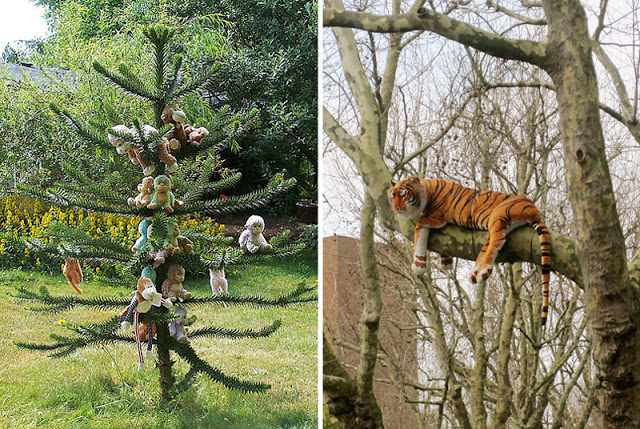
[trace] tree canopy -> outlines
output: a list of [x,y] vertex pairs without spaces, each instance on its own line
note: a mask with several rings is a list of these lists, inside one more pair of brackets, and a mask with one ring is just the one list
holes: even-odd
[[[36,65],[67,69],[76,76],[75,87],[60,88],[57,97],[65,97],[61,104],[80,116],[101,108],[95,103],[112,102],[128,115],[135,116],[145,113],[88,73],[95,59],[111,67],[136,58],[150,56],[143,46],[141,26],[158,22],[176,27],[175,50],[184,53],[186,73],[198,73],[215,68],[216,72],[203,93],[194,95],[183,101],[182,107],[188,116],[200,119],[202,126],[211,115],[208,110],[228,105],[237,112],[259,108],[260,124],[248,137],[236,141],[225,155],[232,157],[227,166],[242,170],[246,180],[239,192],[267,184],[269,177],[284,170],[300,184],[297,194],[315,199],[316,190],[315,177],[317,150],[317,1],[281,1],[253,2],[249,1],[205,2],[196,0],[180,2],[160,0],[40,0],[36,3],[45,8],[53,34],[38,44],[34,52],[10,52],[6,54],[28,59]],[[51,130],[50,121],[32,121],[29,128],[14,129],[17,135],[32,131],[47,138],[49,151],[58,152],[74,137]],[[49,91],[42,93],[36,88],[22,87],[18,90],[3,88],[8,97],[42,100],[43,104],[62,101]],[[33,116],[41,110],[36,102],[31,107],[25,102],[22,113],[9,109],[8,113],[18,124],[25,124],[20,115]],[[27,140],[27,145],[43,146]],[[100,97],[91,97],[98,90]],[[36,155],[38,149],[28,150]]]

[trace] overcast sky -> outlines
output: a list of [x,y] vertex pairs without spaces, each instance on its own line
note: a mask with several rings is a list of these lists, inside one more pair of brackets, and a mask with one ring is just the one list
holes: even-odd
[[15,41],[45,37],[47,34],[47,25],[43,17],[44,13],[44,8],[36,6],[34,2],[27,0],[2,0],[2,12],[0,15],[0,54],[8,43],[12,43],[15,48]]

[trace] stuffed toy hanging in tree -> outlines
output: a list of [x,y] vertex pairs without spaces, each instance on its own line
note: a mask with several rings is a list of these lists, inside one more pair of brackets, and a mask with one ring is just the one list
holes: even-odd
[[181,301],[191,298],[192,294],[184,289],[182,283],[185,279],[185,271],[183,267],[176,265],[170,265],[167,275],[167,279],[162,283],[162,293],[164,298],[173,302],[174,304],[177,300]]
[[186,327],[185,329],[187,312],[185,308],[179,307],[175,307],[174,311],[179,317],[169,324],[169,334],[173,337],[178,341],[182,343],[188,343],[190,342],[186,334]]
[[151,201],[146,207],[150,209],[163,208],[169,213],[172,213],[176,204],[176,200],[171,190],[172,185],[169,177],[165,175],[159,175],[154,180],[154,190],[151,195]]
[[245,226],[245,231],[243,231],[239,239],[240,247],[245,248],[251,253],[255,253],[259,250],[270,250],[272,247],[266,240],[262,233],[265,228],[265,223],[263,217],[256,215],[252,215],[247,219]]
[[223,293],[228,293],[228,282],[225,276],[224,268],[218,270],[214,269],[209,269],[210,279],[210,284],[212,292],[212,295],[217,295]]
[[143,251],[146,247],[148,239],[149,238],[152,226],[152,219],[146,218],[141,221],[138,225],[138,232],[140,233],[140,237],[136,241],[132,247],[132,251],[139,253]]
[[[109,142],[116,148],[117,153],[122,154],[127,153],[132,163],[138,164],[142,167],[144,176],[152,175],[155,170],[155,166],[142,156],[140,155],[139,150],[133,143],[125,141],[122,137],[109,133],[108,138]],[[134,134],[134,130],[124,125],[117,125],[112,127],[112,131],[122,134],[133,136]]]
[[[130,329],[133,322],[134,331],[138,352],[139,361],[138,362],[138,370],[142,370],[144,363],[144,359],[141,348],[141,342],[139,330],[139,313],[148,313],[154,306],[157,307],[163,306],[170,309],[173,305],[171,300],[165,300],[160,293],[158,293],[153,283],[150,279],[142,277],[137,281],[137,288],[131,303],[118,316],[124,318],[120,326],[125,330]],[[153,333],[151,331],[153,326],[149,326],[149,338],[146,356],[147,360],[153,357],[151,353]]]
[[151,195],[154,189],[153,183],[154,181],[153,177],[145,176],[137,188],[139,193],[135,198],[133,197],[128,198],[128,203],[131,207],[135,207],[139,209],[146,208],[151,201]]
[[183,124],[187,118],[183,111],[173,104],[169,104],[163,110],[161,116],[162,121],[166,124],[172,124],[173,128],[165,135],[169,142],[169,148],[173,151],[178,151],[187,146],[189,141],[189,139]]
[[82,290],[78,286],[83,279],[83,274],[80,266],[77,260],[70,258],[65,259],[65,264],[63,268],[63,273],[68,282],[74,289],[78,294],[83,294]]

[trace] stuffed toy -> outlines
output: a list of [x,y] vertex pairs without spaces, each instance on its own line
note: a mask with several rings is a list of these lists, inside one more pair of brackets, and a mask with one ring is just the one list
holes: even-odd
[[[167,171],[171,172],[175,172],[178,168],[178,166],[176,158],[169,154],[168,149],[169,142],[167,138],[163,136],[157,143],[157,153],[159,158],[165,165]],[[143,128],[145,135],[147,139],[151,138],[153,134],[158,134],[158,130],[150,125],[144,125]]]
[[[157,332],[157,328],[155,323],[152,323],[151,326],[147,323],[140,323],[139,334],[141,342],[147,342],[151,343],[155,337],[154,332]],[[146,358],[150,359],[150,353],[151,349],[149,347],[146,354]],[[151,341],[148,339],[151,338]]]
[[157,251],[153,251],[149,252],[148,257],[148,259],[153,260],[153,268],[157,268],[165,262],[167,257],[169,256],[169,252],[168,250],[163,248]]
[[190,145],[196,147],[200,146],[201,141],[210,134],[207,128],[203,127],[196,128],[190,125],[185,126],[185,131],[188,137],[188,141]]
[[154,190],[151,195],[151,201],[146,208],[150,209],[163,208],[169,213],[172,213],[176,204],[176,200],[171,190],[171,179],[165,175],[159,175],[154,180]]
[[138,226],[138,231],[141,235],[136,241],[131,250],[137,253],[144,251],[145,247],[146,247],[147,241],[151,233],[152,223],[153,222],[151,218],[146,218],[141,221]]
[[[163,243],[163,248],[170,252],[174,255],[173,251],[179,248],[178,238],[180,234],[180,230],[175,222],[170,219],[167,224],[167,235]],[[177,250],[175,253],[178,253]]]
[[169,141],[164,137],[158,144],[158,155],[160,159],[166,166],[167,171],[171,172],[175,172],[178,168],[178,166],[176,158],[169,154],[168,148],[169,146]]
[[[125,316],[121,326],[124,330],[129,330],[133,324],[139,359],[138,366],[138,372],[144,367],[144,357],[150,359],[152,355],[151,353],[153,332],[148,333],[148,345],[146,355],[143,357],[141,346],[141,340],[139,328],[139,314],[148,312],[153,306],[158,307],[163,306],[170,309],[174,304],[169,300],[165,300],[160,293],[158,293],[153,283],[150,279],[142,277],[137,281],[137,287],[130,305],[117,316],[121,317]],[[152,326],[150,326],[150,331],[152,330]]]
[[158,293],[154,284],[149,278],[141,277],[137,283],[137,287],[130,305],[125,308],[118,316],[123,317],[124,315],[124,320],[121,324],[122,328],[126,330],[130,328],[135,314],[148,312],[152,306],[158,307],[163,306],[170,309],[173,305],[172,301],[164,299],[160,293]]
[[78,294],[83,294],[82,290],[78,286],[83,279],[83,274],[80,266],[77,260],[69,258],[65,258],[65,263],[63,269],[63,273],[68,282],[74,289]]
[[[117,153],[122,154],[127,153],[130,159],[133,164],[138,164],[142,167],[144,176],[150,176],[155,170],[155,166],[139,154],[139,150],[135,145],[129,142],[125,142],[122,138],[108,133],[108,138],[111,144],[116,147]],[[114,132],[132,134],[135,131],[123,125],[117,125],[111,128]]]
[[146,208],[151,201],[151,194],[154,190],[153,181],[152,177],[146,176],[148,177],[144,177],[142,181],[137,187],[139,194],[134,198],[132,197],[128,198],[128,202],[129,206],[139,208],[137,209]]
[[191,298],[192,294],[184,289],[182,283],[185,278],[185,271],[183,267],[176,265],[170,266],[167,274],[167,278],[162,285],[162,293],[164,298],[173,302],[180,301]]
[[186,334],[186,328],[185,328],[187,312],[185,308],[179,307],[175,307],[174,312],[180,316],[169,324],[169,334],[173,337],[178,341],[182,343],[188,343],[190,342]]
[[143,268],[141,275],[141,277],[150,279],[151,280],[153,284],[155,284],[157,276],[155,269],[151,267],[147,266]]
[[215,295],[223,293],[228,293],[228,283],[225,277],[224,267],[219,270],[209,269],[210,279],[210,284],[212,292],[212,295]]
[[165,124],[171,124],[174,126],[165,136],[169,142],[169,148],[173,151],[178,151],[188,145],[188,136],[185,131],[183,123],[185,122],[187,118],[183,111],[175,105],[171,104],[164,108],[161,114],[161,118]]
[[178,244],[179,254],[187,254],[192,252],[193,250],[193,245],[192,241],[188,238],[182,235],[178,235],[177,238]]
[[273,247],[267,242],[262,233],[264,231],[265,227],[264,219],[257,215],[251,215],[248,219],[245,225],[246,230],[242,232],[239,241],[240,247],[245,248],[251,253],[255,253],[259,250],[268,250]]
[[180,234],[180,230],[176,223],[172,221],[169,221],[167,235],[163,243],[163,248],[168,251],[170,251],[172,255],[183,254],[187,254],[193,252],[193,245],[192,241],[188,238]]

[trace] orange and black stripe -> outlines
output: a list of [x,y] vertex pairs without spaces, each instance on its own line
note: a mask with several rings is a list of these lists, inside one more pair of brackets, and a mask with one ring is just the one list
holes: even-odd
[[[548,228],[541,220],[540,212],[532,201],[525,196],[485,190],[478,190],[465,187],[445,179],[420,179],[413,176],[396,184],[389,192],[395,210],[404,209],[405,205],[420,207],[423,199],[427,199],[426,205],[416,224],[416,237],[425,225],[431,228],[439,228],[446,224],[455,224],[469,229],[488,230],[491,241],[487,240],[478,256],[476,263],[488,268],[488,263],[493,264],[496,255],[506,238],[506,230],[513,222],[520,221],[533,226],[540,238],[542,256],[543,294],[542,325],[546,324],[548,313],[551,255],[551,246]],[[426,268],[426,257],[415,255],[414,264],[420,268]],[[491,270],[481,276],[486,280]],[[448,256],[443,256],[443,260],[450,264]],[[405,196],[399,192],[402,188],[407,191]],[[474,273],[471,277],[472,281],[476,282]]]
[[543,303],[541,319],[541,323],[544,327],[546,323],[548,315],[549,297],[550,270],[551,262],[551,243],[549,231],[545,223],[540,221],[532,225],[538,234],[539,235],[541,250],[541,261],[543,285]]

